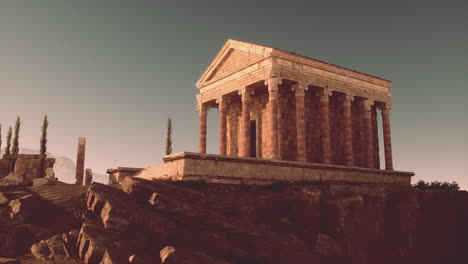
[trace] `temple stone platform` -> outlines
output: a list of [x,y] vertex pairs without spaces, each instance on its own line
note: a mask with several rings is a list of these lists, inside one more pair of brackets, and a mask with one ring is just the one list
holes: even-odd
[[306,182],[339,182],[362,183],[382,183],[395,184],[405,186],[409,186],[414,173],[410,172],[387,170],[324,164],[254,158],[244,158],[220,155],[205,154],[186,152],[182,152],[163,157],[164,164],[145,168],[136,172],[133,176],[150,180],[159,179],[168,179],[185,181],[202,180],[209,183],[242,184],[248,184],[267,185],[277,183]]

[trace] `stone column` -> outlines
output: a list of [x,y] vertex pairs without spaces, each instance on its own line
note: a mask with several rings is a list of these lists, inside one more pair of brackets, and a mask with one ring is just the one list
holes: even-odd
[[308,86],[303,83],[298,83],[292,87],[292,91],[296,92],[295,93],[295,99],[296,121],[296,150],[297,148],[296,160],[302,162],[306,162],[306,151],[305,128],[305,91],[308,90]]
[[364,131],[365,149],[366,163],[366,167],[370,168],[374,168],[374,156],[373,139],[373,135],[371,117],[371,108],[374,103],[374,101],[369,99],[365,99],[362,101],[362,105],[364,128],[363,126]]
[[241,95],[242,105],[242,112],[240,132],[241,132],[240,139],[240,146],[239,155],[241,157],[250,157],[250,115],[251,94],[251,90],[245,86],[239,93]]
[[271,77],[265,81],[265,85],[269,86],[268,87],[269,97],[268,107],[269,125],[268,131],[269,129],[270,135],[269,139],[270,145],[269,151],[267,153],[266,158],[279,159],[279,143],[278,138],[279,138],[278,115],[278,94],[279,86],[282,83],[280,77]]
[[371,117],[373,136],[373,148],[374,156],[373,154],[374,162],[374,168],[379,169],[380,169],[380,159],[379,142],[378,127],[377,112],[377,108],[376,106],[372,106],[371,113]]
[[381,111],[383,127],[384,150],[385,158],[385,169],[388,170],[393,170],[392,151],[391,141],[390,122],[390,115],[391,105],[387,104],[381,107]]
[[79,185],[83,185],[84,168],[85,156],[85,152],[86,138],[84,137],[79,137],[78,142],[77,156],[76,169],[76,184]]
[[92,175],[92,170],[88,168],[85,171],[85,185],[91,185],[93,176]]
[[202,103],[198,108],[200,121],[199,122],[199,152],[202,154],[206,154],[206,141],[207,121],[207,110],[208,110],[206,105]]
[[220,155],[226,155],[227,151],[226,152],[227,136],[227,116],[226,112],[227,102],[228,98],[220,97],[222,98],[218,99],[219,115],[219,151]]
[[352,101],[354,100],[354,96],[347,94],[346,93],[343,97],[343,101],[344,131],[344,147],[345,165],[348,166],[354,166],[353,147],[352,124],[352,118],[351,113]]
[[320,127],[322,159],[322,163],[327,164],[331,164],[331,152],[330,135],[329,112],[329,98],[332,94],[332,91],[328,89],[324,89],[319,93],[320,99]]

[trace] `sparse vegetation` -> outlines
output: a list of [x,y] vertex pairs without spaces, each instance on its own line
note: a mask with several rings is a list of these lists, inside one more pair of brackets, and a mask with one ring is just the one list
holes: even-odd
[[19,115],[16,120],[15,127],[13,142],[12,147],[11,153],[14,155],[17,155],[19,152],[19,134],[21,125],[21,121]]
[[11,142],[12,134],[12,130],[11,126],[10,126],[7,133],[6,141],[5,154],[7,154],[9,157],[10,153]]
[[172,152],[172,140],[171,136],[172,132],[172,123],[171,118],[168,118],[167,125],[167,129],[166,146],[166,150],[165,155],[170,155]]
[[[40,140],[40,154],[45,154],[47,150],[47,134],[48,122],[47,115],[45,115],[43,121],[41,129],[42,133]],[[0,134],[1,136],[1,131]],[[1,146],[1,141],[0,144]]]
[[459,190],[460,188],[457,182],[453,181],[452,183],[446,182],[432,181],[434,182],[426,182],[422,180],[421,180],[411,186],[415,188],[422,190]]

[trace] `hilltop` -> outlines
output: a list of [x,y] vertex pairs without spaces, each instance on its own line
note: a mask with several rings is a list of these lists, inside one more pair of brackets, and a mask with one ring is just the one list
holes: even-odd
[[96,183],[88,187],[70,185],[58,182],[38,187],[0,187],[0,256],[18,258],[21,263],[42,263],[31,254],[31,245],[38,243],[33,248],[34,255],[53,263],[65,264],[74,259],[81,259],[77,263],[145,263],[366,263],[468,263],[468,226],[468,193],[464,191],[424,191],[392,185],[306,184],[292,184],[265,186],[234,185],[193,182],[150,181],[128,177],[119,185],[112,186]]

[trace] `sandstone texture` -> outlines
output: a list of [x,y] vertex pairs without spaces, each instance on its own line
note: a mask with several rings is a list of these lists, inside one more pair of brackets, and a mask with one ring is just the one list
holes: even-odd
[[138,263],[311,263],[468,263],[468,226],[468,193],[464,191],[422,191],[394,185],[296,184],[277,184],[268,186],[213,184],[197,182],[148,181],[143,179],[127,177],[118,185],[105,185],[94,183],[87,187],[54,182],[41,186],[0,186],[0,257],[10,258],[13,263],[70,263],[105,264]]
[[[385,160],[385,171],[393,170],[390,112],[392,108],[392,96],[387,90],[393,85],[391,81],[275,48],[229,39],[220,50],[212,62],[200,77],[196,84],[199,92],[196,96],[199,115],[199,153],[206,154],[208,110],[215,108],[219,110],[219,154],[238,157],[250,157],[324,164],[380,169],[380,159]],[[379,142],[384,144],[383,154],[380,158]],[[380,111],[382,126],[377,120]],[[384,136],[379,140],[379,129]]]

